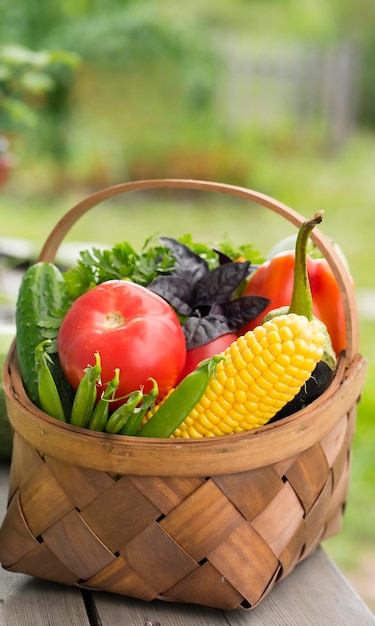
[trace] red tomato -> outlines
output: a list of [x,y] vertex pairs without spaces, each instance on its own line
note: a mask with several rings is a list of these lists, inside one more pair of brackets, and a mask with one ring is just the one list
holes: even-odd
[[191,371],[195,369],[199,362],[218,354],[224,351],[232,342],[237,340],[237,335],[233,333],[228,333],[218,337],[207,343],[187,351],[185,367],[182,374],[181,379],[188,375]]
[[159,386],[159,398],[163,397],[179,380],[185,364],[186,356],[186,343],[178,317],[170,305],[158,295],[137,284],[120,280],[113,280],[101,284],[82,295],[73,304],[64,317],[58,336],[58,351],[63,371],[73,388],[77,388],[87,364],[94,364],[94,353],[98,350],[102,363],[102,385],[113,379],[115,367],[120,369],[120,384],[116,396],[120,397],[143,386],[145,394],[151,389],[150,377],[154,378]]

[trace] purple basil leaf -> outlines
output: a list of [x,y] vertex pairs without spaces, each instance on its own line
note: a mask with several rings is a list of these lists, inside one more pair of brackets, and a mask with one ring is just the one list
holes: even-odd
[[152,281],[147,288],[163,298],[179,313],[184,316],[189,316],[193,314],[193,309],[190,303],[191,299],[191,285],[185,280],[174,275],[163,276],[159,276]]
[[204,275],[194,286],[194,305],[197,307],[210,305],[215,302],[222,303],[230,300],[233,293],[247,276],[249,272],[250,264],[249,260],[244,262],[237,262],[227,263],[218,267]]
[[231,301],[227,301],[223,303],[215,303],[210,310],[210,315],[220,320],[225,319],[230,332],[234,332],[258,316],[266,307],[269,304],[270,300],[261,296],[250,295],[238,298]]
[[213,248],[213,251],[216,253],[218,257],[219,265],[223,265],[228,263],[232,263],[234,261],[229,256],[222,252]]
[[185,245],[172,238],[162,237],[158,240],[160,240],[162,244],[172,252],[172,254],[176,260],[176,263],[173,269],[173,274],[178,277],[187,280],[191,284],[193,284],[210,271],[207,262]]
[[191,317],[186,321],[182,327],[185,337],[187,350],[190,350],[210,342],[220,336],[231,332],[226,323],[210,316],[203,317]]

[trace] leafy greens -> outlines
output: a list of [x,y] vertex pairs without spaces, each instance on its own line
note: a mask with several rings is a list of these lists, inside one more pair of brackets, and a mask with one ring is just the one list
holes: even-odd
[[259,264],[262,260],[252,246],[244,246],[236,247],[227,241],[217,243],[213,246],[194,242],[190,234],[186,234],[178,240],[166,237],[147,239],[139,253],[127,242],[117,244],[111,248],[105,249],[94,247],[90,250],[81,251],[77,263],[63,273],[69,299],[71,303],[84,293],[97,285],[109,280],[117,279],[133,281],[148,288],[162,297],[173,307],[179,317],[186,340],[188,350],[204,344],[223,334],[236,332],[242,326],[259,315],[270,301],[259,296],[241,296],[246,279],[255,268],[250,258],[254,257]]

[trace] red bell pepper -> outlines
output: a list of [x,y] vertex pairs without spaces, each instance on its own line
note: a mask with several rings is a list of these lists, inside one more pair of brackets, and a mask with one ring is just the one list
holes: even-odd
[[[335,353],[339,354],[346,346],[346,330],[343,305],[339,287],[331,269],[325,258],[313,258],[307,255],[307,268],[313,301],[313,314],[325,324],[329,333]],[[244,290],[243,295],[258,295],[270,299],[270,303],[260,315],[240,330],[241,334],[262,323],[263,318],[269,311],[282,306],[289,306],[291,301],[293,286],[295,252],[289,250],[278,254],[260,266],[251,276]]]

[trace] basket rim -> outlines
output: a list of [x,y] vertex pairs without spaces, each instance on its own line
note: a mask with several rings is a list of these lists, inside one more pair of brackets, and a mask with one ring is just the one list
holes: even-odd
[[13,429],[42,455],[49,455],[71,464],[97,470],[122,474],[165,476],[205,476],[230,474],[251,470],[282,461],[304,451],[327,435],[336,425],[358,402],[365,378],[367,361],[359,353],[348,368],[344,358],[339,359],[339,365],[333,381],[328,389],[310,405],[287,418],[253,431],[203,439],[165,439],[141,438],[101,433],[79,428],[55,419],[44,413],[33,404],[25,392],[18,369],[16,346],[14,341],[5,360],[3,371],[3,383],[9,420]]

